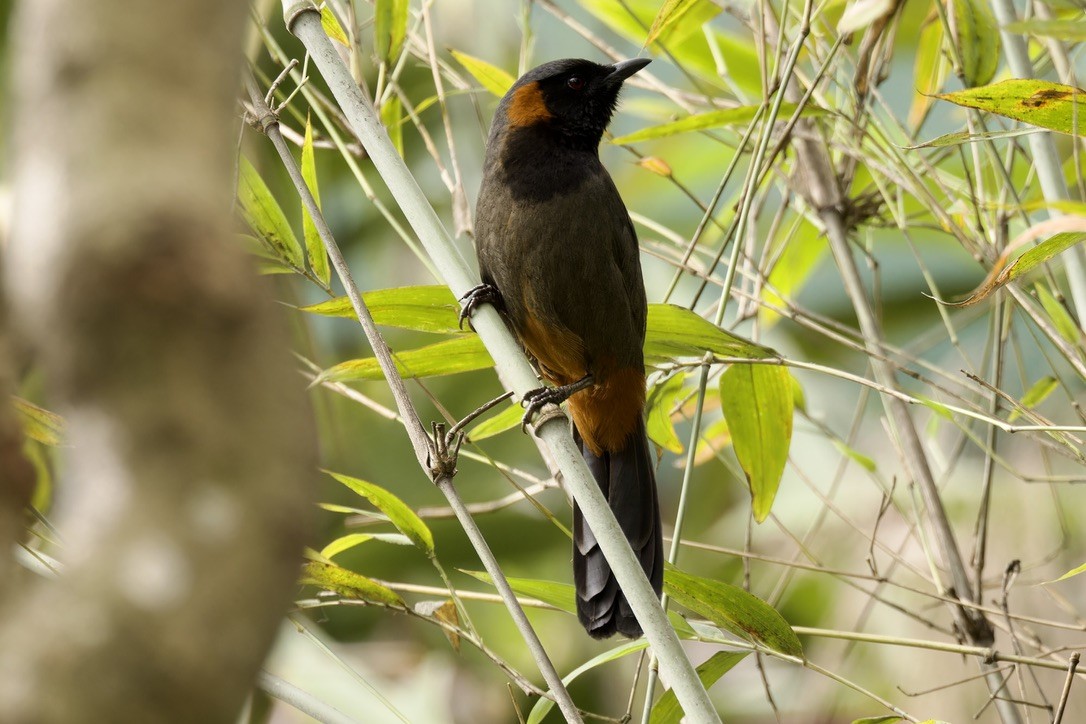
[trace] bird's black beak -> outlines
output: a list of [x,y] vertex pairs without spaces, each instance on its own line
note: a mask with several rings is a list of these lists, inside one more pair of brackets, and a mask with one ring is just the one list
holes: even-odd
[[620,84],[628,78],[642,69],[650,63],[652,59],[642,58],[635,58],[618,62],[611,66],[612,70],[606,77],[607,83],[616,85]]

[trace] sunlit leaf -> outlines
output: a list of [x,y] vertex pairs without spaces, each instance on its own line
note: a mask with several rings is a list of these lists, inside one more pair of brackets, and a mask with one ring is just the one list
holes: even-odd
[[303,264],[303,254],[302,249],[282,210],[255,168],[244,155],[239,159],[238,200],[243,217],[256,234],[273,250],[294,267],[301,268]]
[[[507,581],[511,589],[520,596],[537,599],[558,609],[572,614],[576,613],[575,600],[576,595],[574,587],[568,584],[544,580],[507,577]],[[462,570],[462,572],[492,586],[494,580],[487,572]]]
[[654,20],[649,30],[645,43],[647,46],[660,37],[663,32],[672,26],[699,4],[702,0],[665,0]]
[[[740,652],[718,651],[695,669],[702,684],[706,690],[747,656],[750,652]],[[659,699],[652,709],[649,720],[650,724],[679,724],[685,713],[675,694],[674,690],[668,690]]]
[[932,13],[921,28],[916,47],[914,69],[914,84],[916,92],[913,97],[908,117],[908,124],[913,128],[920,128],[934,100],[933,96],[942,90],[950,66],[950,62],[943,51],[944,29],[943,24],[936,13]]
[[655,385],[648,392],[646,402],[646,426],[648,437],[659,446],[674,453],[681,453],[684,447],[676,434],[671,417],[671,411],[682,392],[684,377],[683,373],[678,373]]
[[769,274],[768,284],[761,285],[763,299],[768,303],[759,307],[759,318],[762,324],[770,325],[776,322],[780,315],[767,305],[788,309],[788,301],[793,301],[806,284],[820,261],[828,255],[828,248],[822,236],[822,231],[801,216],[794,220],[794,231],[782,240],[783,249]]
[[338,538],[329,543],[320,551],[320,555],[326,558],[332,558],[336,555],[373,539],[373,535],[360,533],[353,533]]
[[[695,453],[694,461],[695,467],[715,458],[717,453],[732,444],[730,432],[727,426],[727,421],[723,418],[712,423],[702,430]],[[681,459],[676,465],[683,465]]]
[[672,176],[672,170],[669,164],[660,158],[653,156],[647,156],[642,158],[638,161],[637,165],[657,175],[667,178]]
[[787,461],[791,437],[794,410],[792,381],[788,372],[783,366],[768,365],[734,364],[721,376],[720,387],[721,404],[731,434],[733,448],[750,485],[753,513],[756,521],[763,522],[770,512]]
[[851,33],[864,28],[887,15],[895,6],[894,0],[854,0],[847,7],[837,26],[837,32],[843,35]]
[[949,16],[953,39],[960,61],[966,87],[980,86],[989,83],[994,76],[999,63],[1001,44],[999,29],[988,0],[951,0],[952,11]]
[[[330,282],[330,269],[326,250],[308,211],[303,202],[302,207],[302,215],[304,239],[310,267],[314,275],[326,284]],[[319,189],[316,171],[311,124],[307,115],[305,134],[301,156],[301,172],[304,180],[318,207],[321,208]]]
[[[1059,384],[1056,378],[1049,376],[1045,376],[1036,381],[1022,397],[1020,401],[1021,406],[1028,409],[1031,409],[1042,403],[1050,394],[1058,388]],[[1008,417],[1008,422],[1014,422],[1021,414],[1020,409],[1013,409]]]
[[[475,335],[454,338],[417,348],[394,353],[393,357],[398,371],[402,377],[411,379],[447,375],[489,368],[493,366],[493,361],[479,337]],[[321,372],[316,381],[345,381],[382,379],[383,375],[376,356],[345,361]]]
[[665,570],[665,591],[684,607],[715,624],[746,640],[790,656],[803,657],[803,651],[801,643],[793,630],[778,612],[762,600],[742,589],[719,581],[691,575],[673,568]]
[[1020,128],[1004,131],[996,131],[972,134],[964,131],[946,134],[925,142],[916,145],[902,147],[906,150],[912,150],[928,148],[953,146],[1003,138],[1010,138],[1042,132],[1034,128]]
[[1002,26],[1004,30],[1016,33],[1047,37],[1068,41],[1086,41],[1086,20],[1080,16],[1073,18],[1053,19],[1047,20],[1035,19],[1015,21]]
[[385,128],[394,147],[402,158],[404,154],[402,115],[402,104],[398,96],[392,95],[383,102],[380,109],[381,121]]
[[840,440],[834,440],[834,446],[843,454],[858,464],[869,472],[875,472],[877,469],[877,465],[873,459],[861,453]]
[[321,10],[321,18],[322,26],[325,32],[329,37],[345,46],[349,46],[349,39],[335,15],[326,4]]
[[[645,649],[648,645],[647,639],[639,639],[621,644],[610,650],[598,655],[575,669],[561,680],[567,686],[583,673],[604,664],[622,657]],[[552,699],[540,697],[532,709],[527,720],[527,724],[540,724],[551,710],[555,703]]]
[[400,607],[406,606],[403,599],[391,589],[367,577],[333,564],[319,561],[309,561],[303,568],[301,583],[315,585],[334,592],[344,598],[359,599],[378,604]]
[[507,72],[479,58],[454,50],[450,50],[453,56],[483,88],[499,98],[505,95],[512,86],[516,79]]
[[1065,580],[1078,575],[1086,571],[1086,563],[1075,568],[1070,570],[1058,578],[1048,582],[1051,583]]
[[1068,134],[1086,135],[1086,91],[1069,86],[1038,79],[1011,79],[992,84],[936,96],[958,105],[1000,115],[1035,126]]
[[469,430],[466,435],[467,439],[471,441],[477,441],[491,437],[516,427],[521,423],[526,410],[520,405],[515,403],[508,406],[499,413],[481,421]]
[[719,356],[757,359],[777,356],[772,350],[726,332],[688,309],[674,305],[650,304],[648,310],[647,331],[644,351],[646,360],[650,363],[686,356],[701,356],[708,350]]
[[862,718],[853,720],[852,724],[893,724],[897,722],[903,721],[903,719],[896,715],[886,715],[882,716],[875,716]]
[[[459,326],[459,306],[456,299],[448,287],[436,285],[391,288],[363,292],[362,298],[374,319],[380,325],[433,333],[463,333]],[[345,296],[301,308],[301,311],[328,316],[354,318],[355,314],[348,298]]]
[[387,64],[391,65],[398,59],[406,37],[409,0],[375,0],[374,30],[375,42],[375,48],[378,58]]
[[38,406],[20,397],[12,396],[11,403],[16,413],[24,434],[31,439],[48,446],[56,446],[61,444],[64,432],[65,422],[61,416]]
[[1086,240],[1086,232],[1073,232],[1069,231],[1055,234],[1039,244],[1029,249],[1008,265],[1004,257],[999,258],[984,281],[963,301],[947,304],[951,306],[963,307],[975,304],[985,299],[1002,286],[1018,278],[1070,248]]
[[1038,284],[1037,289],[1038,298],[1049,317],[1052,321],[1058,332],[1064,339],[1073,345],[1079,345],[1082,341],[1082,331],[1065,306],[1050,292],[1045,284]]
[[429,556],[434,554],[434,543],[431,531],[417,514],[399,498],[384,488],[364,480],[332,472],[325,471],[335,479],[366,499],[388,517],[396,528]]
[[[758,113],[760,106],[751,105],[705,112],[667,123],[643,129],[634,133],[614,138],[611,142],[617,145],[627,145],[653,139],[670,136],[682,133],[750,123]],[[797,105],[789,103],[782,103],[778,117],[780,121],[788,119],[795,112]],[[827,112],[816,106],[808,104],[800,114],[804,117],[823,115]]]

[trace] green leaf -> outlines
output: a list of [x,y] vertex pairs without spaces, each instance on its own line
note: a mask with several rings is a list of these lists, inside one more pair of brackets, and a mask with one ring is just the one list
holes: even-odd
[[754,518],[758,522],[764,522],[770,511],[787,461],[792,429],[794,407],[791,377],[785,367],[774,365],[733,364],[721,377],[720,386],[721,406],[731,434],[733,447],[750,485]]
[[59,415],[44,409],[20,397],[12,396],[11,403],[20,422],[24,434],[31,439],[48,446],[57,446],[61,444],[63,436],[65,423],[63,418]]
[[[507,577],[507,581],[511,589],[518,595],[539,600],[558,609],[572,614],[576,614],[575,601],[575,590],[572,585],[544,580]],[[494,580],[488,573],[480,571],[460,570],[462,572],[492,586]]]
[[650,304],[648,309],[647,330],[644,351],[647,362],[652,363],[687,356],[700,356],[709,351],[719,356],[755,359],[774,357],[776,353],[772,350],[726,332],[688,309],[674,305]]
[[[460,333],[464,331],[459,326],[459,304],[448,287],[437,285],[427,286],[412,286],[375,290],[363,293],[363,300],[377,324],[411,330],[438,333]],[[348,298],[343,296],[318,304],[302,307],[300,311],[328,316],[355,318],[355,314]]]
[[1067,572],[1058,578],[1053,580],[1047,583],[1051,583],[1065,580],[1078,575],[1086,571],[1086,564],[1083,564]]
[[[302,203],[302,220],[305,244],[311,270],[315,276],[327,285],[330,281],[330,270],[326,250],[309,213]],[[301,174],[319,209],[321,205],[315,163],[311,123],[307,115],[305,133],[301,156]]]
[[406,607],[405,602],[395,591],[367,577],[333,564],[320,561],[309,561],[303,568],[302,583],[314,585],[330,590],[345,598],[359,599],[378,604],[400,607]]
[[915,92],[908,116],[909,127],[920,129],[934,100],[932,96],[941,91],[951,64],[943,50],[944,29],[941,21],[936,17],[931,17],[921,28],[915,53],[914,76]]
[[349,40],[346,34],[335,15],[327,5],[321,8],[321,20],[323,28],[328,37],[346,46],[350,45]]
[[999,29],[989,4],[987,0],[951,0],[952,12],[949,19],[953,37],[961,62],[964,83],[968,87],[982,86],[990,82],[994,76],[999,63],[1001,44]]
[[660,37],[663,32],[671,27],[700,3],[700,0],[665,0],[654,20],[645,41],[646,46],[652,43]]
[[1086,232],[1063,232],[1054,235],[1028,250],[1020,256],[1000,275],[1002,284],[1018,278],[1073,246],[1086,241]]
[[524,417],[525,409],[520,405],[515,403],[508,406],[499,413],[488,418],[478,423],[467,432],[466,437],[469,441],[477,441],[491,437],[518,426]]
[[646,401],[646,425],[648,437],[659,446],[677,454],[683,452],[683,446],[676,433],[671,417],[671,411],[681,394],[685,375],[681,373],[677,373],[656,384],[649,390]]
[[[648,646],[648,641],[642,638],[622,644],[597,656],[578,667],[562,679],[563,683],[568,686],[574,680],[585,672],[609,662],[644,649]],[[540,724],[553,707],[555,702],[551,699],[540,697],[532,709],[527,720],[527,724]]]
[[[479,337],[472,334],[393,354],[397,369],[402,377],[411,379],[445,375],[490,368],[494,362]],[[316,382],[331,381],[375,380],[384,378],[376,357],[369,357],[340,363],[320,373]]]
[[1086,135],[1086,100],[1083,96],[1086,91],[1057,83],[1036,79],[1010,79],[993,84],[936,96],[958,105],[1000,115],[1035,126],[1067,134]]
[[[705,130],[733,125],[748,124],[754,119],[761,107],[756,105],[749,105],[700,113],[667,123],[643,129],[634,133],[612,139],[611,144],[626,145],[653,139],[665,137],[687,132]],[[782,103],[778,117],[778,121],[786,120],[796,111],[797,105],[790,103]],[[801,116],[810,117],[823,115],[827,112],[823,109],[809,104],[802,111]]]
[[339,553],[350,549],[373,539],[373,535],[358,533],[353,533],[341,537],[334,540],[325,546],[320,552],[321,557],[332,558]]
[[434,543],[431,531],[416,513],[394,494],[375,484],[356,478],[328,471],[325,471],[335,479],[366,499],[388,517],[396,528],[429,556],[434,555]]
[[[1031,409],[1042,403],[1050,394],[1058,388],[1059,382],[1053,377],[1049,376],[1045,376],[1036,381],[1023,396],[1020,401],[1021,406],[1028,409]],[[1008,422],[1014,422],[1021,414],[1019,409],[1012,410],[1008,418]]]
[[896,722],[904,721],[898,715],[885,715],[883,716],[878,716],[866,717],[854,720],[851,724],[893,724]]
[[[703,687],[707,690],[725,674],[746,657],[751,652],[738,652],[718,651],[696,668],[697,673]],[[650,724],[680,724],[685,713],[672,689],[664,693],[653,707],[649,720]]]
[[1073,18],[1069,18],[1045,20],[1036,19],[1016,21],[1002,26],[1004,30],[1011,32],[1052,38],[1069,41],[1086,41],[1086,20],[1080,16]]
[[963,131],[943,135],[929,141],[915,145],[901,147],[905,150],[915,150],[925,148],[946,147],[1004,138],[1010,138],[1037,133],[1039,129],[1031,128],[1019,128],[1010,130],[979,133],[973,134]]
[[515,78],[505,71],[481,59],[452,49],[450,52],[460,65],[485,89],[499,98],[505,95],[515,82]]
[[762,600],[742,589],[722,582],[691,575],[674,568],[665,569],[665,591],[684,607],[742,638],[786,655],[803,657],[802,645],[795,633],[779,613]]
[[1050,292],[1045,284],[1038,284],[1036,288],[1039,300],[1061,336],[1073,345],[1081,345],[1082,337],[1082,331],[1064,305]]
[[375,48],[378,58],[390,66],[394,64],[400,55],[406,36],[408,16],[408,0],[376,0],[374,22]]
[[276,253],[293,267],[303,268],[303,255],[301,247],[282,210],[255,168],[245,156],[241,156],[239,161],[238,200],[243,217],[256,234]]
[[398,95],[391,95],[382,103],[380,111],[381,122],[385,127],[391,141],[400,156],[404,157],[402,113],[402,104]]
[[873,459],[861,453],[840,440],[834,440],[834,446],[843,454],[858,464],[869,472],[876,472],[877,466]]

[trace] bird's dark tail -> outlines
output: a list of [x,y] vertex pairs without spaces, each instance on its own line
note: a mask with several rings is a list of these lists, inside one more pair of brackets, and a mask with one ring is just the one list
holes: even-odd
[[[661,524],[652,455],[643,420],[639,417],[638,425],[627,438],[623,449],[597,455],[578,437],[584,457],[618,522],[658,596],[662,589],[664,563]],[[606,638],[617,632],[629,637],[639,637],[642,631],[592,532],[575,504],[574,509],[574,576],[576,588],[578,619],[593,638]]]

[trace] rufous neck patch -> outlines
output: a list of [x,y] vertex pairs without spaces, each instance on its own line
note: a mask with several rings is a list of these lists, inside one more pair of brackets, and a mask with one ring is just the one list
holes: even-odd
[[547,108],[543,98],[542,90],[537,82],[531,82],[519,88],[514,94],[507,110],[508,123],[513,126],[528,126],[548,120],[553,117]]

